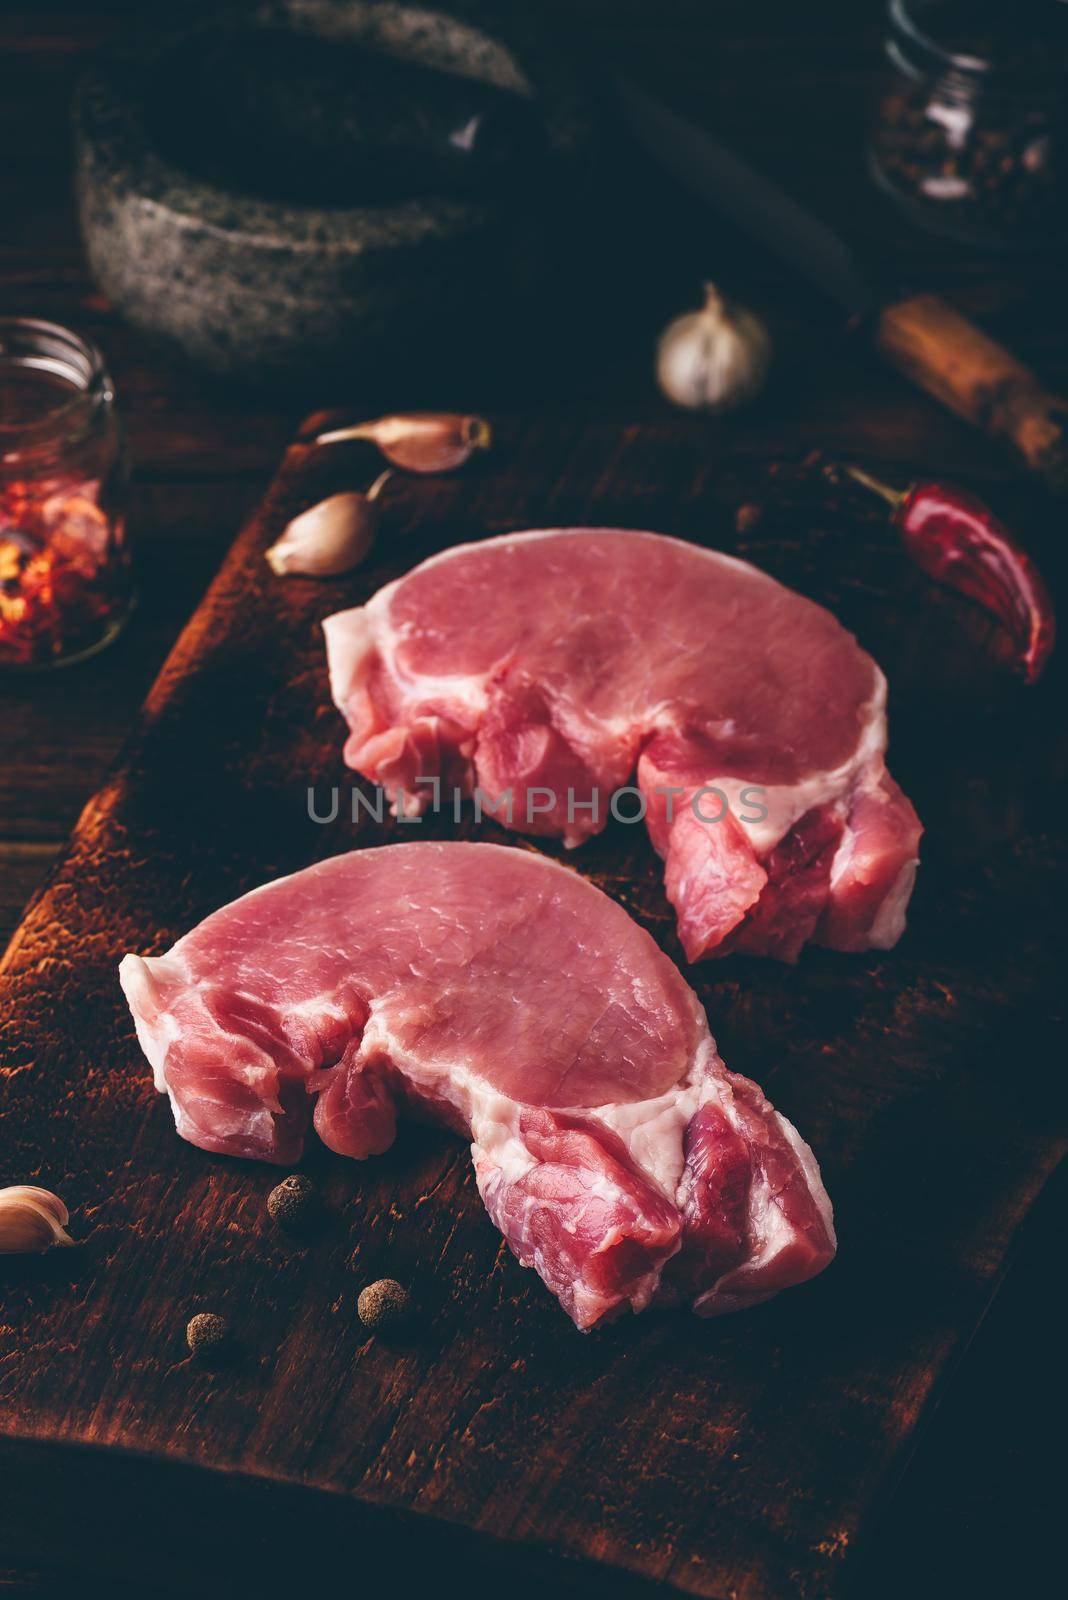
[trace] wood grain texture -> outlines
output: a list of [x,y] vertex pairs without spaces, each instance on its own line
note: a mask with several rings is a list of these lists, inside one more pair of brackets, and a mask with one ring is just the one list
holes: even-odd
[[[157,681],[127,756],[84,813],[64,862],[17,934],[3,970],[0,1136],[19,1177],[48,1181],[75,1210],[82,1249],[9,1269],[0,1355],[0,1421],[11,1436],[111,1446],[344,1492],[354,1505],[413,1515],[708,1596],[825,1595],[900,1467],[925,1407],[986,1304],[1016,1229],[1058,1157],[1047,1034],[1059,1004],[1057,961],[1031,908],[1064,884],[1065,861],[1048,807],[1065,749],[1047,736],[1063,694],[1063,673],[1028,695],[998,673],[995,631],[907,568],[886,525],[827,502],[817,474],[731,476],[700,424],[518,426],[498,418],[498,451],[473,475],[398,487],[375,565],[340,584],[273,580],[261,553],[291,512],[366,470],[347,448],[293,461],[237,544]],[[331,1223],[307,1248],[286,1246],[264,1216],[271,1170],[210,1157],[177,1142],[165,1102],[153,1094],[114,977],[123,950],[156,951],[237,891],[332,852],[402,831],[310,822],[306,786],[351,785],[338,764],[339,720],[328,703],[318,621],[446,543],[524,525],[614,521],[649,524],[743,554],[836,610],[889,671],[893,766],[929,829],[909,933],[896,952],[851,958],[810,951],[797,969],[735,959],[691,971],[729,1065],[757,1077],[817,1148],[841,1223],[842,1255],[826,1276],[750,1315],[715,1323],[656,1313],[582,1339],[535,1279],[517,1268],[481,1211],[464,1145],[427,1130],[405,1129],[390,1155],[361,1168],[314,1148],[305,1161],[327,1193]],[[616,827],[571,859],[678,953],[654,855],[637,828]],[[417,1283],[426,1308],[422,1332],[402,1349],[366,1340],[354,1312],[359,1287],[387,1271]],[[231,1371],[208,1375],[184,1357],[184,1321],[207,1307],[233,1315],[246,1355]],[[730,507],[741,491],[765,505],[755,527],[738,537]],[[1028,1094],[1005,1094],[1008,1061],[1026,1063]]]
[[[511,456],[492,480],[458,483],[429,507],[443,539],[596,508],[599,514],[727,540],[734,505],[761,496],[760,467],[817,446],[895,478],[954,477],[988,495],[1047,563],[1060,539],[1047,502],[1014,486],[1006,457],[834,330],[816,296],[672,191],[620,146],[621,193],[607,197],[586,325],[546,342],[541,363],[510,362],[491,384],[462,372],[429,386],[400,359],[395,387],[346,397],[365,415],[396,405],[492,407],[553,420],[553,442],[521,446],[522,486],[508,490]],[[952,891],[925,870],[920,902],[940,914],[928,947],[968,934],[946,957],[979,963],[961,1014],[977,1068],[956,1065],[939,1103],[969,1134],[937,1144],[942,1122],[922,1127],[934,1091],[901,1067],[912,1110],[874,1109],[902,1150],[864,1175],[862,1145],[844,1190],[834,1158],[835,1199],[853,1212],[849,1255],[891,1241],[892,1281],[833,1301],[826,1334],[844,1350],[840,1384],[869,1438],[869,1406],[881,1407],[935,1282],[934,1317],[955,1351],[992,1279],[959,1276],[937,1272],[963,1245],[919,1243],[917,1281],[910,1260],[924,1225],[960,1231],[986,1164],[1015,1163],[1020,1124],[1052,1122],[1062,1005],[1044,994],[1045,960],[1013,1013],[999,970],[1019,958],[1017,932],[1052,940],[1063,808],[1064,745],[1033,761],[1043,727],[1064,728],[1056,684],[1023,701],[952,640],[959,626],[977,648],[993,641],[987,623],[900,569],[876,524],[857,547],[860,503],[832,519],[809,497],[787,495],[751,550],[842,605],[895,676],[911,661],[904,714],[894,713],[894,763],[906,738],[933,771],[923,791],[928,865],[949,854]],[[70,207],[67,99],[85,53],[154,0],[0,5],[0,132],[12,158],[0,164],[0,290],[4,311],[54,317],[89,332],[106,350],[132,437],[142,604],[121,641],[97,660],[47,680],[0,681],[0,944],[115,755],[159,666],[300,415],[289,396],[227,392],[178,367],[125,328],[88,282]],[[940,291],[1064,393],[1068,380],[1063,258],[984,258],[909,229],[867,183],[859,137],[878,60],[883,0],[758,0],[569,0],[567,27],[583,26],[592,59],[610,61],[699,120],[850,232],[897,283]],[[185,1467],[141,1473],[139,1458],[0,1440],[0,1591],[68,1600],[70,1595],[280,1594],[336,1570],[348,1586],[376,1572],[387,1583],[408,1541],[362,1539],[346,1496],[282,1498],[283,1485]],[[1044,1200],[1038,1245],[1023,1252],[925,1436],[892,1511],[848,1556],[856,1595],[1019,1593],[1057,1551],[1048,1377],[1060,1355],[1048,1310],[1049,1261],[1061,1243],[1060,1208]],[[83,1259],[0,1273],[0,1323],[17,1291],[20,1377],[7,1390],[23,1423],[39,1391],[18,1389],[35,1350],[62,1346],[64,1371],[41,1375],[47,1416],[92,1412],[102,1433],[156,1413],[171,1426],[182,1350],[178,1316],[163,1341],[122,1327],[151,1262],[110,1281],[106,1234]],[[122,1088],[133,1111],[119,1158],[106,1120],[78,1155],[81,1085],[140,1071],[126,1044],[109,1055],[98,1032],[50,1079],[70,1045],[47,1044],[31,1103],[19,1104],[30,1073],[0,1079],[0,1168],[25,1160],[77,1180],[78,1203],[105,1201],[113,1241],[130,1226],[123,1203],[175,1149],[164,1111],[139,1078]],[[734,419],[678,429],[651,389],[649,349],[661,324],[690,303],[709,272],[769,318],[778,350],[774,379],[760,405]],[[774,975],[754,966],[717,972],[715,1025],[728,1048],[780,1093],[762,1041],[793,1054],[791,1026],[823,1026],[830,1060],[849,1038],[855,1012],[829,1027],[838,988],[819,960],[808,1001],[773,1031]],[[235,1293],[216,1246],[261,1224],[226,1208],[269,1180],[245,1168],[208,1206],[210,1251],[193,1225],[205,1169],[179,1146],[180,1174],[151,1182],[153,1201],[169,1189],[189,1231],[159,1253],[195,1251],[173,1295]],[[350,1318],[363,1267],[348,1264],[348,1222],[295,1269],[307,1276],[313,1309],[340,1303],[342,1354],[359,1349]],[[473,1549],[430,1552],[423,1581],[472,1583]],[[52,1005],[69,1004],[55,969],[25,1042],[10,1028],[5,1043],[22,1063]],[[101,895],[94,971],[109,998],[113,958],[98,947],[113,911]],[[670,1407],[666,1423],[681,1461],[692,1459],[698,1434]],[[931,807],[944,747],[947,784],[970,819],[961,839],[949,798]],[[591,1432],[590,1450],[612,1459],[620,1420]],[[230,1405],[196,1374],[187,1407]],[[973,1126],[965,1089],[975,1069],[985,1110]],[[881,1350],[853,1324],[890,1317]],[[508,1591],[520,1594],[530,1555],[506,1567]],[[893,1224],[903,1180],[911,1212],[899,1242]],[[46,1118],[35,1143],[10,1133],[37,1113]],[[604,1521],[629,1522],[610,1480]],[[67,1381],[88,1338],[93,1347],[84,1382]],[[1004,1097],[1008,1154],[994,1125],[997,1094]],[[908,597],[879,622],[887,585]],[[838,1559],[797,1550],[799,1570]],[[883,1372],[875,1402],[857,1372]],[[360,1175],[349,1169],[338,1195],[360,1192]],[[799,1491],[810,1503],[831,1490],[811,1481]],[[733,1473],[742,1492],[750,1469],[743,1451]],[[863,1069],[855,1094],[864,1102],[875,1063]],[[537,1326],[561,1339],[558,1312]],[[270,1333],[290,1337],[288,1308]],[[114,1398],[132,1373],[129,1407]],[[714,1378],[719,1331],[706,1346]],[[811,563],[796,552],[811,530]],[[63,960],[82,961],[73,935]],[[47,936],[35,944],[48,973]]]

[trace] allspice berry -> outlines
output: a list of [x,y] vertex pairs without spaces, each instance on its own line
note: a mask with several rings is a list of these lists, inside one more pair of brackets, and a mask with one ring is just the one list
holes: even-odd
[[368,1329],[379,1334],[393,1333],[401,1330],[410,1322],[412,1308],[410,1292],[396,1280],[381,1279],[365,1287],[358,1296],[357,1309],[360,1319]]
[[217,1360],[229,1354],[231,1350],[230,1328],[226,1318],[215,1313],[204,1312],[194,1315],[187,1325],[186,1338],[189,1349],[194,1356],[206,1361]]
[[304,1174],[292,1174],[286,1178],[271,1191],[267,1200],[267,1210],[273,1221],[281,1227],[296,1232],[307,1228],[315,1219],[318,1209],[318,1200],[313,1183]]

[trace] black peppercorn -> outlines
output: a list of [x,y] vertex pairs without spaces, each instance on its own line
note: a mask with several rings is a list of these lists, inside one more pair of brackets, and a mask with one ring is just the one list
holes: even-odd
[[231,1345],[229,1325],[226,1319],[218,1314],[205,1312],[193,1316],[186,1328],[186,1340],[192,1354],[204,1360],[218,1359],[230,1353]]
[[411,1315],[411,1298],[408,1290],[396,1280],[384,1279],[370,1284],[360,1292],[357,1303],[358,1314],[364,1325],[374,1332],[382,1334],[399,1331],[409,1323]]
[[1021,20],[1020,7],[1006,7],[993,0],[893,0],[887,49],[894,76],[881,100],[870,149],[875,175],[917,221],[980,246],[1030,244],[1062,229],[1064,171],[1061,81],[1068,56],[1068,6],[1039,1]]
[[286,1178],[271,1191],[267,1200],[268,1213],[278,1225],[292,1231],[299,1231],[308,1227],[314,1219],[318,1208],[317,1198],[312,1181],[302,1174],[292,1174]]

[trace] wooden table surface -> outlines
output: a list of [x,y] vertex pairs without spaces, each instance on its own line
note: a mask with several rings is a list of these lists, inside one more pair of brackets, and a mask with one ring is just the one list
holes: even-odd
[[[0,310],[71,322],[104,346],[123,405],[135,462],[131,521],[139,550],[141,605],[121,641],[96,660],[54,677],[0,682],[7,751],[0,775],[0,945],[4,942],[84,804],[108,769],[160,663],[275,466],[306,401],[224,390],[178,367],[118,321],[87,279],[71,207],[66,106],[81,57],[138,6],[62,7],[43,3],[0,10],[0,123],[7,158],[0,167]],[[508,410],[517,417],[594,418],[636,423],[669,415],[649,382],[649,348],[655,328],[694,297],[701,278],[715,274],[762,309],[773,326],[779,353],[775,381],[761,406],[730,424],[740,460],[797,460],[812,448],[878,465],[902,482],[921,472],[957,477],[993,496],[1016,520],[1052,512],[988,446],[835,331],[818,301],[665,189],[658,193],[635,163],[636,214],[621,214],[604,263],[603,317],[586,332],[548,348],[534,370],[504,371],[362,393],[354,382],[352,403],[367,411],[439,403]],[[742,149],[849,224],[895,276],[941,289],[1034,364],[1055,388],[1068,391],[1068,357],[1062,261],[975,258],[911,233],[863,183],[858,151],[864,104],[877,63],[879,5],[708,4],[698,0],[583,0],[568,13],[581,16],[596,59],[612,59],[730,135]],[[1056,1335],[1045,1312],[1046,1266],[1057,1233],[1058,1196],[1048,1192],[1027,1229],[1013,1267],[930,1426],[861,1571],[864,1594],[1025,1591],[1024,1565],[1052,1550],[1052,1481],[1043,1469],[1049,1423],[1046,1391]],[[32,1576],[9,1567],[0,1549],[0,1592],[45,1593]],[[637,521],[642,484],[627,484]]]

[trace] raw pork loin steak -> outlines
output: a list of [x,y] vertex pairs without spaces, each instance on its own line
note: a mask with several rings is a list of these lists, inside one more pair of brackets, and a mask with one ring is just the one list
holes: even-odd
[[876,665],[829,613],[739,560],[656,534],[606,529],[571,529],[510,535],[446,551],[379,591],[366,605],[325,621],[332,693],[350,728],[345,761],[362,774],[401,796],[409,815],[433,796],[433,782],[484,796],[500,822],[576,845],[606,824],[610,796],[635,777],[639,791],[619,811],[643,804],[688,959],[736,950],[794,960],[807,940],[842,950],[891,947],[901,934],[917,863],[920,826],[911,805],[886,772],[885,680]]
[[743,1308],[820,1271],[835,1253],[831,1209],[810,1149],[751,1082],[724,1069],[701,1005],[673,964],[619,906],[567,868],[522,849],[480,844],[418,842],[350,853],[269,884],[214,913],[160,958],[125,957],[119,974],[159,1088],[170,1095],[179,1134],[209,1151],[289,1163],[299,1158],[309,1119],[330,1149],[361,1159],[391,1146],[398,1110],[432,1118],[471,1138],[478,1187],[491,1216],[524,1266],[533,1266],[583,1330],[628,1306],[685,1302],[705,1316]]

